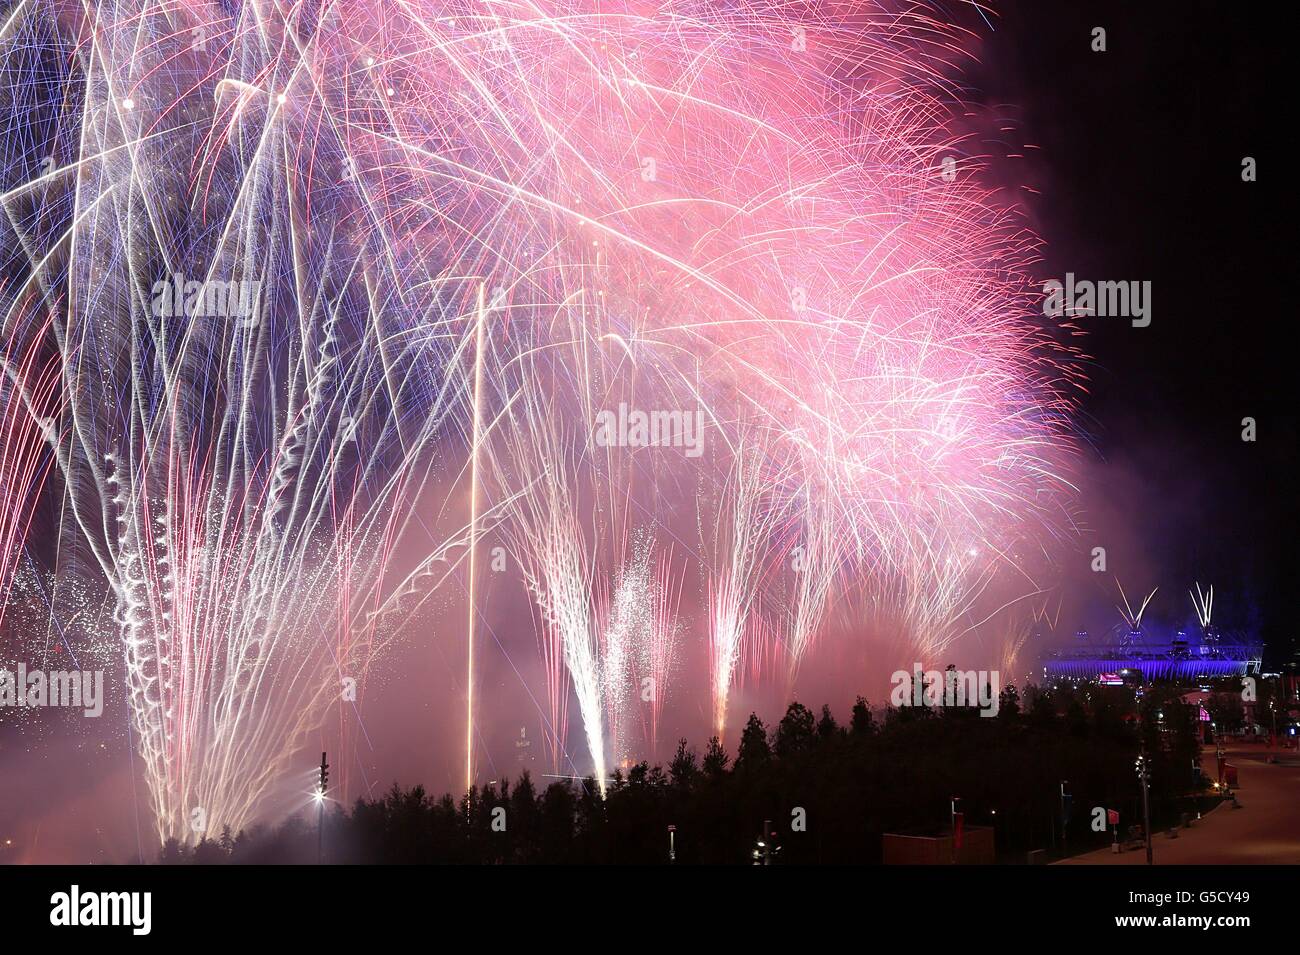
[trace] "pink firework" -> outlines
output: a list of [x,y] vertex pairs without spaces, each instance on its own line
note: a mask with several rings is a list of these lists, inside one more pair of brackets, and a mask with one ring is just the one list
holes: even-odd
[[52,446],[56,444],[61,403],[58,388],[58,365],[38,346],[42,336],[48,332],[48,322],[33,321],[25,309],[16,308],[11,317],[9,336],[0,346],[0,624],[2,628],[15,573],[22,558],[33,511],[53,463]]
[[[974,39],[919,2],[638,2],[634,1],[224,3],[111,0],[94,5],[55,4],[85,79],[85,101],[59,115],[61,139],[83,151],[38,180],[67,199],[67,228],[22,254],[46,295],[72,439],[55,440],[73,522],[115,591],[160,834],[180,833],[198,804],[216,821],[252,818],[297,739],[323,721],[341,658],[366,659],[378,625],[424,599],[456,542],[476,543],[486,522],[501,522],[538,611],[557,754],[572,693],[600,786],[628,721],[610,702],[610,671],[631,664],[601,628],[600,587],[617,588],[630,528],[646,528],[659,555],[693,513],[702,533],[694,664],[707,671],[712,725],[722,734],[737,672],[777,670],[770,648],[785,647],[789,677],[816,647],[837,597],[863,590],[928,651],[948,646],[987,588],[1068,526],[1072,356],[1036,318],[1030,272],[1036,245],[1010,200],[984,186],[965,131],[958,75]],[[421,539],[409,511],[440,475],[468,473],[468,535]],[[696,443],[599,442],[593,422],[615,406],[692,418]],[[670,669],[670,583],[659,572],[626,597],[652,651],[642,665],[652,679]],[[474,600],[467,619],[466,783],[474,780]],[[312,675],[296,709],[271,693],[285,673]],[[387,565],[398,547],[428,555],[400,582]],[[18,385],[22,408],[36,406],[40,373]],[[224,746],[221,762],[197,758],[211,739]],[[31,473],[20,429],[12,460]],[[464,480],[444,508],[458,513]]]

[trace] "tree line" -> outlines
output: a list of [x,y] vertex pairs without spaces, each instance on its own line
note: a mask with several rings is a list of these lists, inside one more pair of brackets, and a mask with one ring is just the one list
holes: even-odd
[[[594,779],[555,781],[541,790],[526,770],[516,780],[472,788],[460,798],[394,785],[383,797],[357,800],[350,811],[333,804],[324,820],[324,862],[343,864],[661,864],[669,862],[669,825],[679,864],[738,864],[750,862],[765,821],[770,821],[779,862],[798,864],[879,863],[883,833],[936,835],[948,829],[955,796],[966,826],[993,826],[1000,861],[1024,861],[1027,850],[1067,846],[1073,851],[1104,846],[1112,835],[1092,829],[1093,807],[1119,810],[1123,827],[1141,822],[1140,791],[1134,763],[1143,743],[1150,758],[1153,829],[1171,825],[1206,789],[1196,765],[1201,745],[1195,708],[1179,701],[1176,689],[1149,688],[1139,697],[1125,687],[1030,687],[1022,697],[1013,685],[1002,690],[997,717],[981,717],[974,708],[886,707],[878,717],[860,696],[842,725],[825,705],[817,714],[796,701],[773,728],[751,714],[733,755],[714,736],[700,753],[682,739],[667,766],[640,763],[615,771],[602,799]],[[163,863],[313,863],[318,857],[315,810],[260,827],[185,846],[170,840],[162,849]]]

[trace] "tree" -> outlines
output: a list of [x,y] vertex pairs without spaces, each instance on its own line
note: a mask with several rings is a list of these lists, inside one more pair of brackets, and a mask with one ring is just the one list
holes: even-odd
[[1069,731],[1073,736],[1086,736],[1088,724],[1087,715],[1078,699],[1071,699],[1066,712],[1066,724]]
[[709,741],[703,761],[703,772],[712,779],[718,779],[726,773],[730,757],[722,746],[719,737],[713,736]]
[[576,803],[572,787],[568,781],[552,783],[545,791],[541,799],[539,853],[542,860],[549,863],[563,863],[571,860],[576,810]]
[[755,769],[764,765],[771,759],[771,750],[767,737],[766,727],[756,713],[752,712],[742,733],[737,755],[736,771]]
[[828,704],[823,704],[821,716],[817,724],[817,735],[820,741],[827,743],[841,736],[842,731],[834,718]]
[[1165,722],[1169,729],[1169,739],[1170,753],[1176,778],[1188,789],[1192,789],[1198,780],[1199,773],[1198,766],[1201,749],[1199,735],[1198,712],[1199,708],[1176,698],[1168,701],[1164,706]]
[[679,740],[677,748],[673,758],[669,765],[668,772],[673,786],[684,788],[688,788],[693,785],[699,774],[699,770],[695,752],[688,747],[687,739],[683,737]]
[[[579,835],[585,837],[588,844],[599,844],[605,827],[606,817],[606,800],[602,798],[595,778],[590,776],[583,780],[577,804],[577,826]],[[593,861],[604,861],[598,858]]]
[[530,848],[535,843],[540,823],[540,814],[536,792],[529,773],[526,768],[509,796],[509,829],[515,844],[516,852],[525,862],[530,856]]
[[871,711],[867,701],[864,697],[858,696],[852,709],[851,714],[850,733],[853,738],[859,740],[864,739],[874,734],[876,729]]
[[[811,750],[816,737],[816,722],[813,714],[808,708],[797,702],[792,702],[788,707],[785,715],[778,725],[775,736],[776,754],[780,759],[789,759],[797,757]],[[742,737],[742,752],[744,748],[744,742]]]
[[1037,726],[1044,726],[1056,721],[1056,712],[1052,692],[1046,688],[1030,687],[1031,694],[1029,708],[1029,721]]
[[187,860],[187,854],[186,847],[179,842],[175,837],[169,837],[164,843],[160,853],[159,862],[164,865],[175,865],[184,864]]
[[1245,712],[1240,693],[1216,693],[1205,700],[1204,705],[1216,727],[1221,732],[1235,732],[1241,729],[1245,721]]
[[1014,721],[1019,717],[1021,710],[1019,693],[1014,683],[1009,683],[999,695],[998,717],[1007,721]]
[[194,864],[209,865],[223,863],[228,861],[228,855],[217,842],[210,840],[204,835],[194,849],[190,861]]

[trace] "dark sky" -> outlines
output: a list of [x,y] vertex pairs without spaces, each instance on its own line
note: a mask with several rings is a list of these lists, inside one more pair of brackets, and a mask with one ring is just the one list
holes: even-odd
[[[1127,533],[1152,566],[1113,565],[1109,569],[1132,590],[1163,587],[1153,609],[1175,619],[1190,609],[1185,591],[1194,579],[1216,585],[1216,617],[1224,626],[1260,626],[1274,665],[1293,654],[1295,633],[1287,604],[1294,576],[1296,425],[1290,373],[1293,349],[1286,290],[1295,265],[1287,209],[1294,186],[1277,130],[1287,89],[1267,21],[1252,5],[1215,2],[1158,3],[1013,1],[1001,3],[988,37],[970,80],[986,105],[1012,102],[1025,140],[1042,148],[1031,153],[1032,219],[1046,242],[1044,276],[1152,281],[1152,323],[1144,329],[1115,318],[1085,320],[1092,386],[1084,408],[1098,462],[1084,491],[1084,517],[1102,544]],[[1259,181],[1242,182],[1241,161],[1247,155],[1258,160]],[[1259,423],[1256,443],[1243,442],[1241,420],[1250,415]],[[1106,28],[1106,52],[1091,50],[1093,27]]]

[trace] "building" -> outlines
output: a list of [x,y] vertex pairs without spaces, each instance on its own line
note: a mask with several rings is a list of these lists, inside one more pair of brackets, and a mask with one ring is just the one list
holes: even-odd
[[965,826],[962,831],[961,844],[954,853],[951,833],[947,832],[937,835],[911,835],[885,832],[882,837],[882,862],[887,865],[940,865],[961,864],[987,865],[996,863],[995,833],[992,827],[978,826]]
[[1163,638],[1143,628],[1129,628],[1100,639],[1091,638],[1087,631],[1078,631],[1071,646],[1049,651],[1043,658],[1044,678],[1050,682],[1061,680],[1113,683],[1146,683],[1156,680],[1190,684],[1208,680],[1259,675],[1262,659],[1262,645],[1257,641],[1224,637],[1215,626],[1203,629],[1199,637],[1190,637],[1184,629]]

